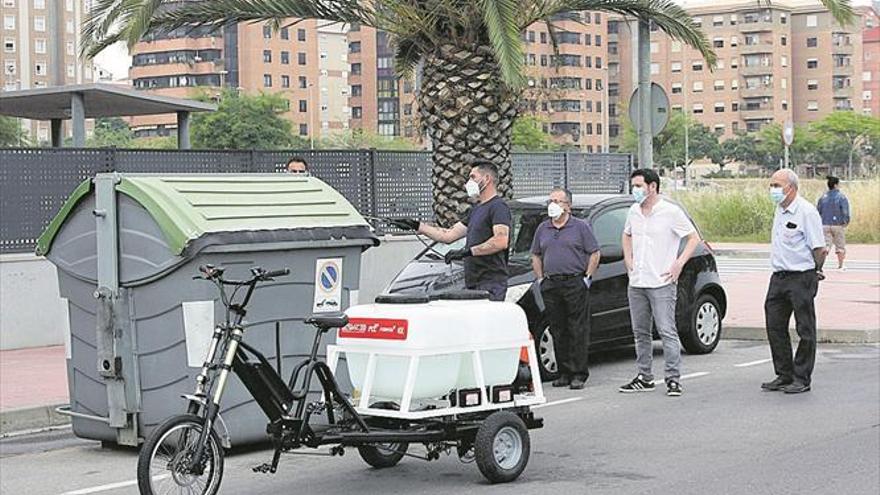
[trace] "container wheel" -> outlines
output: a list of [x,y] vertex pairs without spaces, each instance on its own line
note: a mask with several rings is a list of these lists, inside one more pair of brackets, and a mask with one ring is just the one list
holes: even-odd
[[212,431],[207,439],[201,464],[196,471],[188,467],[203,429],[203,419],[192,415],[179,415],[171,418],[155,429],[140,450],[138,458],[137,477],[140,494],[146,495],[174,494],[181,493],[204,495],[216,494],[222,478],[224,463],[224,452],[216,433]]
[[367,445],[361,445],[357,447],[361,458],[369,465],[377,469],[389,468],[394,466],[400,462],[406,453],[409,443],[401,442],[399,443],[390,443]]
[[476,462],[480,471],[490,483],[503,483],[512,481],[518,478],[527,465],[530,454],[530,440],[527,427],[519,416],[507,411],[500,411],[492,414],[482,423],[477,432],[474,445]]

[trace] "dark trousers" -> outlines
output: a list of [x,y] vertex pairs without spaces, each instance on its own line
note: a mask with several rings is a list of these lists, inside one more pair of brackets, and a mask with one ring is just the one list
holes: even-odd
[[590,335],[590,315],[588,291],[581,276],[558,280],[544,279],[541,286],[542,294],[553,340],[555,356],[560,375],[571,376],[580,375],[584,377],[588,376],[588,351]]
[[484,282],[480,282],[466,287],[467,289],[487,291],[490,294],[489,301],[504,301],[506,296],[507,288],[506,281],[488,281]]
[[[817,335],[814,301],[818,288],[818,277],[815,271],[805,272],[777,272],[772,275],[765,302],[765,314],[767,333],[775,371],[778,377],[788,380],[793,380],[810,385],[815,359]],[[789,330],[789,322],[793,312],[796,323],[796,330],[800,340],[793,360]]]

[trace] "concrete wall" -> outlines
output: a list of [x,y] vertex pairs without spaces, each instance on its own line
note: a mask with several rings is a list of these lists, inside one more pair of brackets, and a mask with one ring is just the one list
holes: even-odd
[[[57,345],[64,345],[67,332],[67,312],[59,293],[56,267],[44,258],[29,254],[0,254],[0,350]],[[360,303],[372,302],[375,296],[383,290],[391,280],[424,246],[414,236],[386,236],[379,247],[368,250],[363,257],[359,297]]]

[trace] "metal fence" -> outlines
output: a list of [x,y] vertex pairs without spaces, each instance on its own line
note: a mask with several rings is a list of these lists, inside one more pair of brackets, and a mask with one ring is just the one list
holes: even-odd
[[[430,153],[371,150],[269,151],[226,151],[13,148],[0,150],[0,253],[33,251],[36,240],[75,187],[82,181],[98,173],[115,171],[131,173],[268,173],[284,171],[288,158],[297,154],[307,159],[311,173],[333,186],[363,214],[387,217],[399,216],[432,218],[431,174],[432,168]],[[552,186],[566,186],[575,193],[618,193],[626,188],[632,158],[627,154],[542,153],[513,153],[514,195],[521,197],[546,194]]]

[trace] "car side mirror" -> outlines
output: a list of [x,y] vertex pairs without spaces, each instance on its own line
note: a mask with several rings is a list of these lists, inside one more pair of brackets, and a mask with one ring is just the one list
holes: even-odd
[[617,245],[604,245],[600,247],[601,256],[600,260],[600,264],[607,264],[617,262],[623,260],[624,257],[622,247]]

